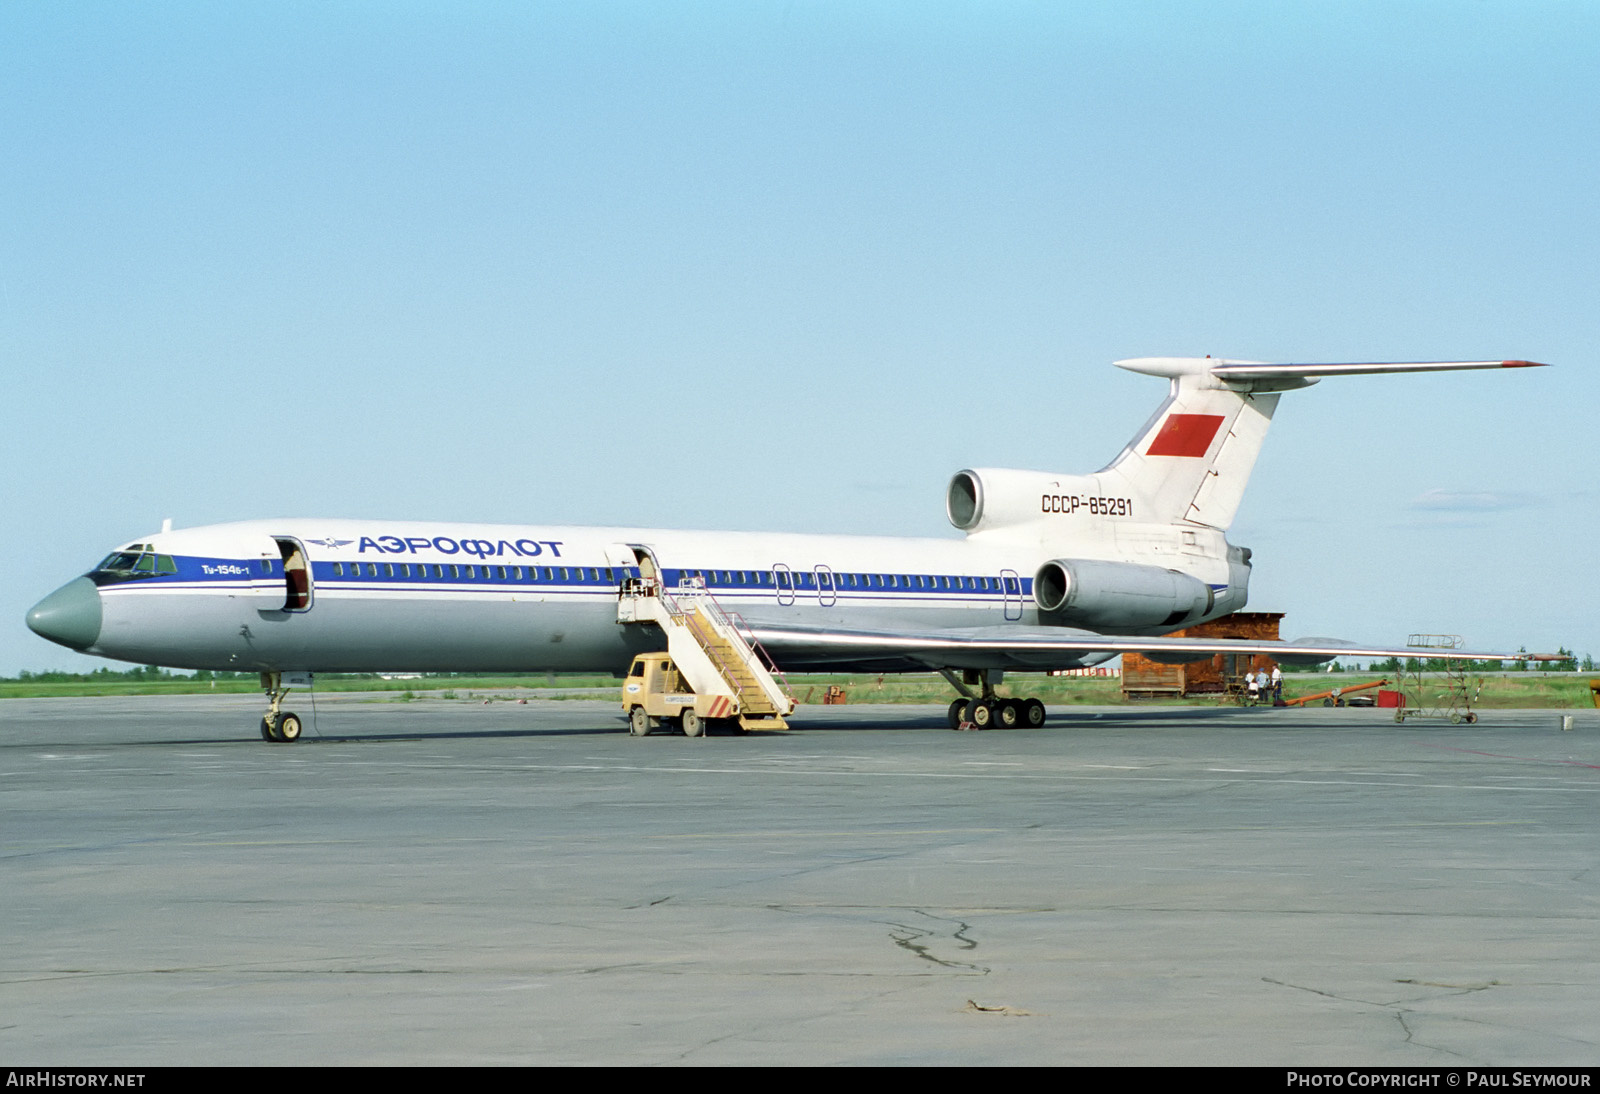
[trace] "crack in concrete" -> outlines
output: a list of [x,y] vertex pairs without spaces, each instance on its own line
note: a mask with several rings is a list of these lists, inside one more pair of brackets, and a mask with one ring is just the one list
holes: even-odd
[[1450,990],[1455,994],[1468,994],[1501,985],[1499,981],[1493,980],[1476,984],[1452,984],[1440,982],[1431,982],[1407,978],[1397,979],[1394,983],[1446,989]]
[[[989,967],[966,962],[947,960],[933,955],[933,943],[925,944],[919,940],[932,940],[938,937],[937,931],[902,923],[889,922],[891,939],[896,945],[922,959],[946,968],[958,970],[966,969],[983,976],[992,971]],[[979,944],[965,933],[971,930],[971,925],[963,921],[937,916],[917,908],[916,913],[938,923],[956,923],[956,928],[950,935],[963,950],[975,950]]]
[[[1416,1012],[1406,1005],[1405,999],[1386,1003],[1332,993],[1303,985],[1293,984],[1263,976],[1264,982],[1318,995],[1326,998],[1373,1008],[1390,1013],[1396,1020],[1403,1035],[1404,1043],[1437,1052],[1460,1059],[1470,1061],[1471,1057],[1440,1045],[1418,1042],[1406,1016]],[[1466,987],[1451,991],[1451,995],[1471,994],[1499,983],[1495,981],[1483,985]],[[1394,982],[1399,983],[1456,988],[1456,985],[1426,985],[1426,982],[1402,979]]]

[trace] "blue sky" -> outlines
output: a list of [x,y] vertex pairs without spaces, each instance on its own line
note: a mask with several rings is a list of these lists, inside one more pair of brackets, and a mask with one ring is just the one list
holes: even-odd
[[1286,397],[1230,539],[1255,549],[1252,608],[1287,612],[1285,632],[1393,642],[1416,630],[1462,633],[1474,644],[1600,651],[1594,365],[1600,307],[1600,4],[856,4],[3,4],[0,14],[0,351],[6,535],[0,538],[0,673],[96,664],[27,633],[25,609],[120,543],[155,529],[279,514],[951,535],[941,503],[950,473],[972,465],[1089,472],[1112,456],[1164,395],[1161,382],[1108,367],[1123,356],[1207,354],[1278,361],[1528,357],[1555,369],[1332,381]]

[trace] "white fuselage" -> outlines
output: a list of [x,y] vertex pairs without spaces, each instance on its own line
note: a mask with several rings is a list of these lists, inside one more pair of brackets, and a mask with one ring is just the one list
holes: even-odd
[[[686,579],[702,581],[725,609],[753,625],[927,632],[1051,625],[1034,600],[1034,575],[1045,562],[1065,557],[1131,561],[1181,571],[1216,590],[1213,618],[1243,606],[1245,590],[1239,567],[1230,568],[1220,533],[1144,524],[1088,511],[1057,510],[1026,530],[972,534],[961,540],[570,527],[479,525],[303,519],[269,520],[163,532],[129,545],[162,560],[138,573],[91,572],[103,612],[98,634],[84,652],[141,663],[249,671],[624,671],[635,654],[661,648],[659,631],[616,621],[619,584],[653,562],[668,587]],[[787,668],[925,669],[927,664],[854,656],[783,665]],[[297,548],[309,576],[298,592],[285,586],[284,563]],[[1104,660],[1108,655],[1063,655],[1061,667]],[[1146,635],[1175,629],[1146,626]]]

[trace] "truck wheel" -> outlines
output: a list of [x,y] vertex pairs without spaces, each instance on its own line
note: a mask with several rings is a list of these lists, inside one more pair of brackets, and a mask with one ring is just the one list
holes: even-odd
[[650,733],[650,720],[642,706],[636,706],[631,709],[629,717],[629,730],[632,736],[642,737]]
[[703,722],[693,709],[687,709],[682,712],[681,721],[684,735],[692,738],[701,736],[703,732]]

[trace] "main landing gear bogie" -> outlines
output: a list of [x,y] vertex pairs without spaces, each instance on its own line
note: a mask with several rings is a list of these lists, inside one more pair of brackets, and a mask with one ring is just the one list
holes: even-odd
[[1012,699],[999,698],[993,694],[993,684],[986,671],[976,674],[985,694],[980,698],[958,698],[951,703],[947,712],[947,719],[952,730],[970,726],[977,729],[1026,727],[1039,729],[1046,721],[1046,707],[1038,698]]

